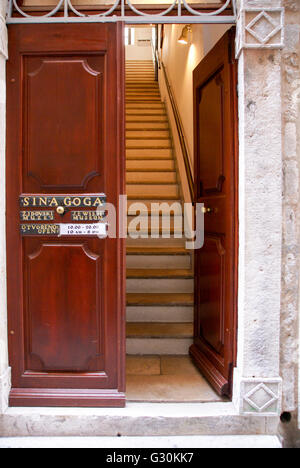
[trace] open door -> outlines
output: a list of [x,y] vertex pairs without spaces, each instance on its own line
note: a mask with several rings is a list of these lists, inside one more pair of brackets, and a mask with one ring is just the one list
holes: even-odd
[[110,202],[118,210],[120,194],[124,194],[124,74],[123,27],[121,23],[88,24],[30,24],[9,26],[9,60],[7,66],[7,223],[8,318],[10,364],[12,369],[12,386],[10,401],[11,406],[125,406],[125,288],[124,240],[105,237],[105,203]]
[[194,84],[195,186],[195,202],[204,204],[204,247],[195,251],[195,310],[194,343],[189,351],[201,371],[220,395],[231,395],[232,372],[235,358],[236,336],[237,240],[237,94],[236,65],[234,59],[234,29],[225,34],[194,71],[193,79]]

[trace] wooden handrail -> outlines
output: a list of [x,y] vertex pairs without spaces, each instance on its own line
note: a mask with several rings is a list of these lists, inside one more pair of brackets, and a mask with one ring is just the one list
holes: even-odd
[[176,126],[177,131],[180,143],[183,156],[186,173],[191,197],[191,200],[194,201],[194,189],[193,172],[192,170],[189,156],[185,137],[182,122],[176,102],[168,77],[167,73],[166,68],[163,62],[161,62],[161,67],[163,71],[167,90],[171,104]]

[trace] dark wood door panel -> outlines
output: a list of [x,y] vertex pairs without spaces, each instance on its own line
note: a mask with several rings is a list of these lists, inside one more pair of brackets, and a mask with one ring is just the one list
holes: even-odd
[[[7,265],[9,345],[12,385],[10,404],[16,406],[125,406],[125,245],[122,239],[102,239],[90,234],[73,236],[74,231],[59,236],[59,225],[72,223],[90,224],[99,203],[106,199],[118,209],[119,194],[125,194],[124,115],[124,57],[122,24],[37,24],[35,25],[9,25],[10,58],[7,65]],[[28,229],[42,223],[45,228],[42,232]],[[63,206],[64,212],[57,210]]]
[[194,119],[195,163],[195,202],[204,204],[205,209],[204,230],[204,246],[195,252],[195,311],[194,344],[189,351],[198,366],[220,395],[231,395],[232,372],[235,360],[236,322],[237,254],[238,239],[237,234],[237,115],[236,88],[236,64],[232,55],[234,48],[234,33],[233,29],[225,34],[194,71]]
[[224,320],[225,308],[224,285],[226,280],[225,275],[225,263],[226,255],[224,247],[222,243],[222,238],[212,236],[207,234],[205,237],[205,243],[199,255],[199,268],[198,291],[197,289],[198,299],[199,315],[198,322],[199,326],[198,333],[198,337],[204,341],[223,357],[224,353]]
[[[24,119],[24,167],[26,171],[23,190],[27,192],[33,191],[54,190],[66,191],[71,190],[86,190],[89,180],[100,175],[100,156],[103,152],[103,118],[104,104],[103,100],[104,56],[93,57],[93,64],[89,65],[89,56],[51,56],[47,55],[43,57],[24,56],[23,60],[24,86],[24,97],[23,108],[27,110]],[[27,181],[26,175],[30,176]]]
[[101,257],[90,250],[87,244],[61,243],[40,243],[37,249],[31,250],[30,245],[25,245],[25,284],[24,293],[25,299],[24,312],[28,322],[26,331],[28,356],[26,369],[37,371],[48,371],[83,372],[104,370],[100,358],[104,356],[101,350],[103,342],[103,312],[101,306],[102,299],[98,284],[102,284]]
[[199,151],[198,169],[200,188],[200,193],[204,196],[210,193],[218,192],[222,192],[223,184],[225,180],[224,171],[224,71],[223,67],[219,70],[211,75],[206,82],[197,89],[198,99],[197,119],[198,123],[198,130],[197,135]]

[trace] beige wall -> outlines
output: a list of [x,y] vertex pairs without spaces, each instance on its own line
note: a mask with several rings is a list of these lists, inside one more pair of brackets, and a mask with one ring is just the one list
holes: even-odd
[[162,60],[166,67],[168,75],[175,97],[183,125],[188,147],[190,158],[193,159],[193,85],[192,74],[194,69],[214,45],[230,27],[229,25],[193,25],[190,44],[184,45],[177,42],[184,25],[165,25],[164,30],[164,36],[163,49],[161,53]]

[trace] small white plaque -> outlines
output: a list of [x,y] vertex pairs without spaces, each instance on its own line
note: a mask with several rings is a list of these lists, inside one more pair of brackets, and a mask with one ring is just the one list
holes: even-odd
[[94,224],[60,224],[60,235],[73,236],[94,236],[105,237],[107,236],[106,223],[98,223]]

